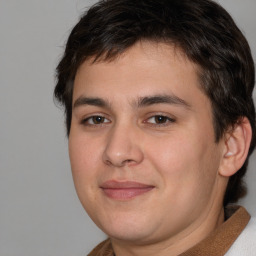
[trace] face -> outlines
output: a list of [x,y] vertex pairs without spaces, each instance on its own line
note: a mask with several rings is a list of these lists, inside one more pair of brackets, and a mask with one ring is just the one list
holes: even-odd
[[92,63],[92,60],[85,61],[80,67],[75,78],[73,97],[73,109],[69,145],[70,159],[75,186],[82,205],[95,223],[106,233],[114,239],[139,243],[146,243],[190,233],[201,225],[214,210],[220,208],[224,189],[220,185],[218,172],[223,154],[223,143],[215,143],[210,101],[200,89],[196,65],[191,62],[176,48],[162,44],[156,44],[144,42],[135,45],[113,61]]

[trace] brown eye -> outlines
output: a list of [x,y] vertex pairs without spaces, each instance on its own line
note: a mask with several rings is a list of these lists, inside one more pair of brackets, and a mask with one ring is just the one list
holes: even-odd
[[153,117],[155,118],[155,123],[159,124],[166,123],[166,121],[169,119],[165,116],[157,116]]
[[109,123],[111,122],[106,118],[103,116],[93,116],[89,117],[81,121],[83,122],[80,122],[84,125],[98,125],[102,124]]
[[153,116],[149,118],[148,118],[146,122],[153,125],[167,125],[175,122],[175,120],[167,116],[161,115],[155,115]]
[[93,124],[99,124],[104,123],[105,118],[101,116],[96,116],[92,117],[92,120]]

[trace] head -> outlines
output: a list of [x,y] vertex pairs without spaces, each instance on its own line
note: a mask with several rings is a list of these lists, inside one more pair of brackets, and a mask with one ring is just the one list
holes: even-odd
[[[140,0],[104,0],[95,5],[84,15],[73,29],[67,42],[65,52],[57,68],[57,83],[54,96],[65,106],[67,132],[69,143],[71,165],[75,184],[80,200],[88,213],[97,225],[113,239],[143,244],[153,243],[177,235],[187,237],[192,231],[204,226],[204,222],[214,224],[210,221],[218,218],[220,209],[244,196],[246,191],[242,180],[245,173],[249,156],[255,147],[255,118],[252,94],[254,83],[254,66],[248,43],[228,13],[216,3],[209,0]],[[188,239],[189,243],[194,239]]]
[[235,202],[246,194],[246,189],[243,182],[243,177],[246,171],[249,156],[253,151],[255,144],[255,114],[252,96],[254,84],[254,65],[248,44],[246,40],[228,13],[215,2],[207,0],[197,0],[193,1],[185,0],[163,0],[159,1],[149,0],[141,1],[129,0],[108,0],[101,1],[95,5],[84,15],[73,29],[67,42],[65,52],[57,68],[57,84],[55,90],[55,97],[65,107],[67,136],[69,135],[71,126],[73,89],[75,77],[79,68],[84,61],[92,58],[94,62],[101,61],[110,62],[117,58],[137,43],[143,41],[171,45],[181,50],[189,60],[198,66],[198,77],[200,81],[201,89],[211,102],[213,120],[212,124],[214,128],[216,144],[228,130],[233,129],[245,116],[249,120],[252,130],[252,139],[248,156],[240,170],[230,177],[223,202],[224,205]]

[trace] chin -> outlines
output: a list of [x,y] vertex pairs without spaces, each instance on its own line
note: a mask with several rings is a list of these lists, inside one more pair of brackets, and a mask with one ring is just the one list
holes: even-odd
[[122,229],[124,230],[118,229],[120,230],[111,230],[110,232],[106,233],[111,239],[117,240],[129,243],[136,244],[140,245],[150,243],[149,239],[150,240],[151,240],[147,231],[142,229],[143,230],[132,230]]
[[111,238],[115,240],[119,240],[132,243],[139,244],[147,243],[150,238],[155,232],[157,228],[157,227],[150,226],[150,221],[148,221],[146,217],[140,216],[133,217],[131,216],[120,216],[118,217],[113,218],[109,221],[104,221],[100,223],[96,223],[103,231],[103,232]]

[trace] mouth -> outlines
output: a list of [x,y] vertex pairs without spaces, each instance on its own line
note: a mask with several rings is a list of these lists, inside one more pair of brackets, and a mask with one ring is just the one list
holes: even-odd
[[119,182],[119,181],[110,180],[103,183],[100,187],[105,195],[110,198],[116,200],[121,201],[125,201],[131,199],[132,199],[148,192],[149,192],[156,187],[152,185],[150,185],[144,184],[132,181]]

